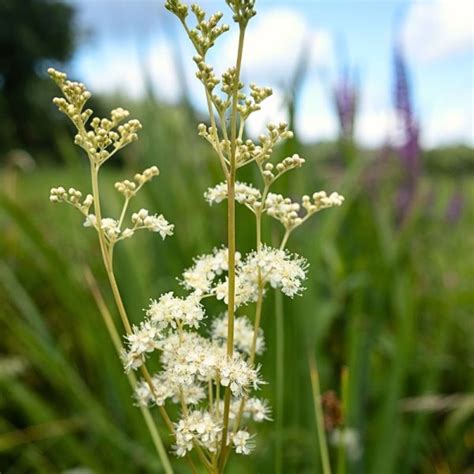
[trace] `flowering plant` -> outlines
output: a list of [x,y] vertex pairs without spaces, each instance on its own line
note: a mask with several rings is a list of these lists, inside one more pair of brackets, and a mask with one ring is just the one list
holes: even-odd
[[[65,202],[77,208],[85,218],[84,226],[96,229],[109,280],[126,333],[121,355],[126,373],[141,372],[142,381],[130,377],[138,404],[143,412],[165,470],[173,472],[149,409],[156,405],[173,438],[173,451],[176,456],[185,458],[194,473],[197,459],[209,473],[223,473],[231,450],[243,455],[249,454],[255,445],[251,424],[270,420],[269,403],[255,395],[263,381],[255,358],[266,349],[261,323],[263,304],[268,288],[274,288],[291,297],[302,293],[308,265],[305,259],[286,250],[287,242],[293,231],[321,209],[342,205],[343,197],[336,193],[328,195],[323,191],[302,198],[300,203],[270,191],[272,186],[285,172],[301,167],[305,161],[296,154],[273,164],[272,151],[279,141],[292,136],[285,123],[267,125],[267,134],[259,136],[257,143],[245,136],[245,122],[273,92],[270,88],[251,85],[246,94],[240,76],[246,27],[255,13],[253,0],[227,0],[239,30],[236,64],[218,78],[206,60],[206,53],[229,27],[220,23],[223,14],[218,12],[208,17],[197,4],[189,7],[177,0],[167,0],[165,6],[180,20],[196,51],[197,78],[203,83],[211,124],[199,124],[198,133],[214,148],[225,180],[203,193],[209,205],[227,201],[227,247],[216,247],[211,253],[195,258],[193,264],[182,273],[181,284],[186,293],[183,297],[169,291],[150,303],[139,326],[131,325],[120,295],[113,268],[113,250],[118,241],[130,238],[140,229],[158,232],[163,239],[173,234],[174,228],[163,216],[141,209],[129,216],[129,206],[141,187],[160,173],[155,165],[129,180],[116,183],[115,187],[125,200],[119,218],[102,217],[98,174],[101,166],[118,151],[135,140],[141,125],[137,120],[124,121],[129,113],[121,108],[112,110],[110,118],[92,118],[92,111],[84,108],[90,95],[83,84],[69,81],[65,75],[50,68],[49,73],[65,97],[53,99],[59,109],[69,117],[77,129],[75,143],[85,150],[90,162],[92,193],[84,197],[77,189],[53,188],[50,195],[51,202]],[[255,219],[256,248],[245,256],[236,250],[235,202],[247,207]],[[283,234],[279,248],[273,248],[263,240],[262,219],[268,216],[282,224]],[[250,164],[255,164],[261,178],[260,187],[237,182],[237,170]],[[226,311],[208,324],[209,330],[203,331],[203,322],[207,317],[205,305],[208,298],[214,298],[226,305]],[[152,357],[159,357],[160,370],[152,376],[147,368],[147,361]],[[167,404],[178,404],[180,411],[179,419],[173,421],[168,414]],[[239,313],[248,304],[255,304],[254,321]],[[190,11],[195,19],[194,28],[189,25]]]

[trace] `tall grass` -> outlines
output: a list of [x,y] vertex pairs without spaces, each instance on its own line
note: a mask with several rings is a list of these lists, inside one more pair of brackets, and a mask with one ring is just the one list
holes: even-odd
[[[284,366],[284,398],[276,401],[272,389],[263,389],[275,409],[283,413],[278,431],[271,422],[263,428],[262,442],[252,461],[233,459],[228,472],[274,472],[278,462],[282,473],[322,473],[307,360],[299,354],[315,353],[322,390],[333,389],[341,393],[340,377],[343,366],[349,369],[346,424],[359,432],[362,456],[353,460],[347,453],[344,472],[365,474],[469,472],[469,451],[472,447],[472,393],[474,381],[468,374],[473,355],[471,340],[474,298],[470,284],[474,279],[472,226],[474,194],[465,197],[470,204],[458,222],[447,229],[443,212],[453,189],[449,178],[424,176],[420,193],[437,192],[430,201],[420,199],[403,229],[395,226],[393,180],[380,177],[378,194],[365,185],[370,161],[367,154],[355,151],[345,167],[338,166],[314,147],[300,152],[307,160],[306,174],[298,184],[298,194],[317,190],[322,181],[346,195],[346,204],[337,212],[324,214],[306,230],[295,233],[293,244],[311,263],[309,283],[304,299],[283,302]],[[138,408],[130,403],[131,392],[97,306],[84,279],[84,267],[98,261],[94,235],[80,232],[81,220],[65,209],[50,209],[47,202],[48,190],[58,183],[77,183],[87,175],[74,158],[74,149],[63,146],[61,168],[41,163],[33,174],[18,176],[16,191],[0,194],[0,319],[2,328],[0,370],[0,471],[11,474],[32,472],[51,473],[82,466],[94,472],[161,472]],[[199,201],[204,190],[218,180],[219,170],[206,155],[210,151],[194,135],[188,113],[150,101],[137,110],[144,127],[142,139],[117,166],[134,167],[139,158],[141,167],[157,163],[166,177],[154,183],[140,199],[149,207],[159,209],[166,215],[185,215],[175,236],[159,246],[146,234],[124,244],[117,254],[117,271],[127,308],[134,322],[141,320],[144,302],[171,288],[179,289],[175,278],[183,267],[189,266],[192,255],[208,252],[213,242],[226,240],[214,214],[225,208],[208,210]],[[423,410],[423,396],[458,394],[460,402],[442,410]],[[115,210],[119,205],[113,189],[114,171],[104,172],[104,204]],[[263,355],[264,378],[274,378],[277,356],[271,348]],[[275,340],[277,323],[269,310],[262,322],[267,339]],[[244,251],[253,247],[245,228],[237,229],[238,247]],[[339,448],[330,444],[329,457],[334,473],[338,464]],[[93,268],[106,299],[110,299],[101,268]],[[279,190],[290,196],[294,190],[282,183]],[[16,371],[11,369],[13,358],[21,363]],[[416,399],[407,410],[406,398]],[[265,226],[267,235],[275,230]],[[171,440],[161,434],[168,446]]]

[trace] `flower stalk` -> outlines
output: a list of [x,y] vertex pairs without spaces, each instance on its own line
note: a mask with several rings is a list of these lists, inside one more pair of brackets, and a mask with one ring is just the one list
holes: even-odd
[[[179,20],[196,51],[197,76],[204,88],[210,125],[199,124],[198,132],[215,150],[225,180],[203,194],[210,205],[227,200],[227,245],[195,258],[192,266],[184,270],[181,281],[185,297],[168,292],[151,301],[139,326],[131,325],[114,272],[114,248],[118,242],[131,238],[141,229],[156,232],[164,239],[173,233],[174,227],[161,215],[153,215],[147,210],[130,211],[134,197],[143,185],[159,174],[158,167],[147,168],[132,179],[116,183],[115,188],[125,198],[118,219],[103,216],[99,182],[99,168],[123,147],[136,140],[141,124],[135,120],[122,123],[129,113],[121,108],[112,110],[110,118],[91,118],[93,111],[84,107],[90,95],[83,84],[69,81],[64,74],[51,69],[50,73],[65,97],[53,99],[58,108],[70,118],[78,130],[74,142],[85,150],[90,162],[92,193],[83,198],[79,190],[60,187],[51,189],[50,201],[71,204],[85,217],[84,225],[97,231],[103,261],[114,298],[124,329],[124,342],[121,354],[126,374],[139,371],[142,380],[128,377],[135,389],[135,398],[143,413],[153,438],[159,432],[149,424],[148,407],[156,405],[173,438],[173,454],[186,460],[192,472],[199,472],[200,467],[211,474],[222,474],[232,451],[239,455],[249,455],[255,446],[251,425],[271,419],[269,402],[254,395],[262,382],[257,357],[266,349],[262,326],[265,295],[270,287],[291,298],[302,293],[308,266],[305,259],[284,249],[292,232],[321,210],[341,205],[344,198],[337,193],[328,195],[323,191],[302,197],[300,203],[271,192],[271,186],[286,172],[301,167],[306,161],[296,154],[277,163],[272,163],[272,152],[279,142],[293,135],[286,123],[267,124],[266,133],[258,136],[258,142],[245,136],[245,124],[250,115],[260,110],[262,102],[272,94],[272,89],[251,84],[247,93],[241,79],[245,35],[249,21],[255,15],[254,0],[226,0],[239,31],[235,64],[218,78],[206,60],[206,53],[229,27],[219,22],[224,15],[219,12],[209,16],[196,3],[189,7],[179,0],[167,0],[165,5]],[[255,250],[243,256],[236,247],[236,204],[244,205],[255,217]],[[283,236],[279,249],[268,245],[262,232],[262,219],[269,217],[283,225]],[[277,365],[278,415],[281,416],[282,385],[283,311],[278,318]],[[206,335],[198,331],[207,315],[205,306],[210,297],[225,305],[227,312],[213,318]],[[237,181],[238,169],[256,163],[262,182],[261,188]],[[256,304],[253,322],[239,311],[249,303]],[[155,373],[148,372],[147,361],[149,357],[157,357],[160,369]],[[181,412],[176,420],[170,419],[166,406],[174,403]],[[160,458],[168,474],[169,461],[163,458],[158,440],[154,439]],[[118,336],[115,328],[109,331],[115,343]],[[279,438],[281,444],[281,418],[279,418]],[[190,16],[195,18],[195,26],[190,25]],[[277,462],[278,470],[282,472],[281,462]]]

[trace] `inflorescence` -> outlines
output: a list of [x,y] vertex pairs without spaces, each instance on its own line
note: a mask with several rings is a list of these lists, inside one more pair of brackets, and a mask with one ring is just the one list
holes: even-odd
[[[179,19],[196,51],[197,78],[203,85],[209,109],[210,124],[200,123],[197,131],[217,153],[226,180],[207,190],[203,196],[210,205],[229,199],[229,176],[244,166],[255,163],[261,179],[260,186],[235,181],[232,198],[249,209],[256,217],[257,248],[244,255],[236,251],[232,256],[226,247],[216,248],[210,253],[195,258],[192,265],[183,272],[180,281],[185,297],[168,292],[148,304],[143,321],[137,326],[128,326],[122,357],[126,372],[138,370],[145,374],[147,361],[155,356],[159,362],[159,370],[140,381],[134,393],[137,405],[164,407],[170,403],[179,405],[180,417],[169,426],[173,435],[173,452],[179,457],[187,456],[195,448],[210,472],[222,472],[226,457],[225,448],[232,446],[237,454],[248,455],[255,446],[255,438],[249,423],[271,420],[269,403],[254,394],[263,382],[259,366],[254,359],[265,350],[264,335],[260,325],[262,303],[270,287],[292,298],[303,293],[308,266],[305,259],[285,249],[290,233],[320,210],[342,205],[344,198],[335,192],[328,195],[323,191],[303,196],[299,202],[269,191],[271,187],[284,173],[304,166],[305,160],[296,154],[275,163],[271,161],[278,142],[293,136],[286,123],[270,124],[257,141],[245,137],[245,122],[272,93],[271,88],[250,84],[248,94],[239,76],[239,67],[231,67],[218,78],[206,60],[207,52],[230,27],[220,23],[223,15],[219,12],[209,16],[197,5],[189,7],[178,0],[167,0],[164,6]],[[174,227],[162,216],[141,208],[127,217],[129,204],[141,188],[160,173],[155,165],[128,180],[117,182],[115,188],[125,201],[119,218],[101,217],[97,176],[98,169],[119,150],[137,139],[141,125],[138,120],[127,120],[129,112],[121,108],[113,109],[109,118],[92,118],[93,111],[85,106],[91,94],[82,83],[69,81],[64,73],[49,68],[49,73],[64,95],[52,101],[67,115],[76,128],[75,143],[87,152],[92,172],[92,193],[84,196],[77,189],[51,188],[50,202],[65,202],[77,208],[85,218],[84,226],[93,228],[98,232],[108,272],[112,272],[112,248],[117,241],[130,238],[140,229],[159,233],[163,239],[173,234]],[[209,297],[226,304],[232,301],[228,313],[256,302],[256,313],[253,321],[242,314],[230,317],[225,311],[213,318],[208,317],[205,305]],[[285,233],[278,249],[267,245],[262,237],[261,218],[268,215],[282,224]],[[254,0],[226,0],[242,33],[255,13]],[[229,354],[229,324],[232,324],[233,345]],[[231,269],[234,279],[231,299],[229,278]],[[194,16],[194,26],[190,25],[190,16]],[[229,122],[236,128],[229,131]],[[229,261],[236,262],[229,269]]]

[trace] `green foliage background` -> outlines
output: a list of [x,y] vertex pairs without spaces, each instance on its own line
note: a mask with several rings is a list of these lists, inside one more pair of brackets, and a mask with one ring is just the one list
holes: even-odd
[[[322,212],[290,239],[289,249],[306,257],[311,265],[305,294],[292,300],[284,300],[284,340],[283,473],[320,473],[320,464],[307,360],[308,353],[316,356],[323,391],[335,390],[341,398],[341,373],[345,366],[349,374],[346,424],[359,432],[362,456],[341,467],[336,448],[331,447],[331,461],[337,474],[470,473],[474,470],[473,319],[474,305],[473,150],[462,146],[424,152],[424,171],[413,208],[402,226],[396,223],[395,198],[401,177],[394,155],[380,161],[375,152],[335,143],[304,146],[295,139],[274,151],[278,159],[298,151],[306,160],[306,166],[279,181],[277,191],[295,197],[322,189],[339,191],[347,197],[343,207]],[[54,93],[37,78],[44,57],[66,60],[73,43],[68,26],[73,13],[61,3],[30,1],[19,11],[11,1],[0,4],[2,48],[17,48],[27,70],[23,77],[7,60],[6,52],[0,59],[1,160],[0,175],[0,469],[3,474],[74,472],[115,473],[162,472],[138,409],[133,406],[130,388],[83,275],[90,266],[110,307],[114,310],[94,233],[82,227],[82,218],[69,207],[49,204],[49,188],[60,185],[89,192],[88,164],[72,141],[72,130],[46,107]],[[150,94],[142,101],[127,105],[144,126],[139,142],[123,151],[121,157],[104,167],[101,179],[107,216],[118,212],[121,201],[112,184],[156,163],[162,175],[145,188],[135,204],[162,213],[177,226],[175,235],[163,242],[158,236],[144,233],[120,245],[116,253],[118,278],[129,314],[139,323],[148,300],[166,291],[180,291],[177,279],[194,257],[226,242],[225,205],[209,208],[202,198],[204,190],[222,180],[217,160],[196,132],[197,113],[185,104],[174,107],[162,105]],[[248,458],[233,456],[229,473],[275,473],[276,423],[269,422],[260,427],[255,455]],[[271,291],[266,298],[263,321],[268,349],[261,358],[266,385],[262,391],[275,407],[275,300]],[[253,220],[245,209],[238,209],[237,247],[244,252],[254,247]],[[456,192],[464,199],[460,216],[448,219],[447,210]],[[127,103],[126,98],[112,98],[94,103],[102,110]],[[263,237],[276,240],[280,228],[267,222]],[[15,90],[5,88],[9,71],[18,79]],[[247,168],[238,179],[245,181],[258,180]],[[56,4],[56,20],[43,12]],[[176,460],[176,472],[186,472],[186,464]],[[26,37],[11,29],[13,24],[23,26]],[[23,151],[10,151],[20,146],[30,152],[37,163]],[[45,34],[41,28],[52,24],[59,26]],[[163,429],[163,438],[169,447],[172,441]],[[37,3],[41,3],[40,20],[35,16]],[[5,21],[8,15],[20,15],[16,21]],[[216,314],[224,308],[215,306],[209,314]],[[45,44],[31,39],[37,33]],[[51,42],[64,48],[48,49]],[[242,312],[253,316],[252,306]]]
[[[474,242],[472,238],[472,190],[465,186],[466,203],[459,220],[448,224],[444,213],[458,181],[444,171],[423,176],[417,203],[403,228],[396,227],[393,206],[397,176],[389,170],[378,175],[376,187],[371,182],[373,162],[369,153],[352,150],[342,166],[337,146],[303,148],[296,142],[291,145],[308,159],[304,169],[279,186],[286,195],[300,194],[322,188],[341,191],[347,199],[343,207],[321,213],[290,242],[290,249],[307,257],[312,267],[304,296],[284,301],[285,357],[284,442],[284,473],[320,472],[306,351],[316,353],[323,391],[330,389],[340,393],[341,367],[349,367],[348,424],[360,432],[363,455],[349,464],[346,472],[384,474],[408,472],[469,472],[473,441],[472,352],[473,266]],[[40,163],[33,172],[25,173],[13,167],[3,168],[0,204],[0,315],[2,326],[0,376],[0,465],[3,473],[51,473],[81,467],[97,472],[161,472],[138,409],[132,405],[130,390],[99,313],[84,281],[84,266],[91,266],[107,299],[113,309],[95,236],[70,207],[49,205],[48,189],[59,184],[89,191],[87,163],[66,135],[58,138],[62,166]],[[105,167],[102,178],[107,214],[117,213],[120,201],[112,183],[152,164],[160,166],[161,174],[135,203],[163,213],[176,224],[176,235],[166,241],[149,234],[140,235],[117,248],[117,273],[126,304],[135,322],[139,321],[149,298],[179,287],[176,278],[195,256],[225,242],[225,206],[208,208],[201,196],[205,189],[220,180],[218,164],[205,143],[200,143],[186,109],[164,107],[150,97],[145,103],[132,106],[133,114],[145,125],[139,142],[128,149],[120,162]],[[274,472],[275,426],[270,421],[259,431],[257,453],[250,459],[234,458],[229,472]],[[264,377],[271,382],[275,373],[275,332],[274,295],[268,295],[263,321],[268,348],[262,359]],[[405,411],[403,399],[430,395],[457,395],[447,410]],[[252,218],[239,208],[238,245],[242,252],[253,247]],[[20,357],[24,370],[8,371],[7,360]],[[274,402],[272,382],[263,389],[264,395]],[[264,228],[267,239],[280,230],[276,225]],[[177,472],[185,472],[187,466],[177,461]],[[250,173],[240,179],[252,180]]]

